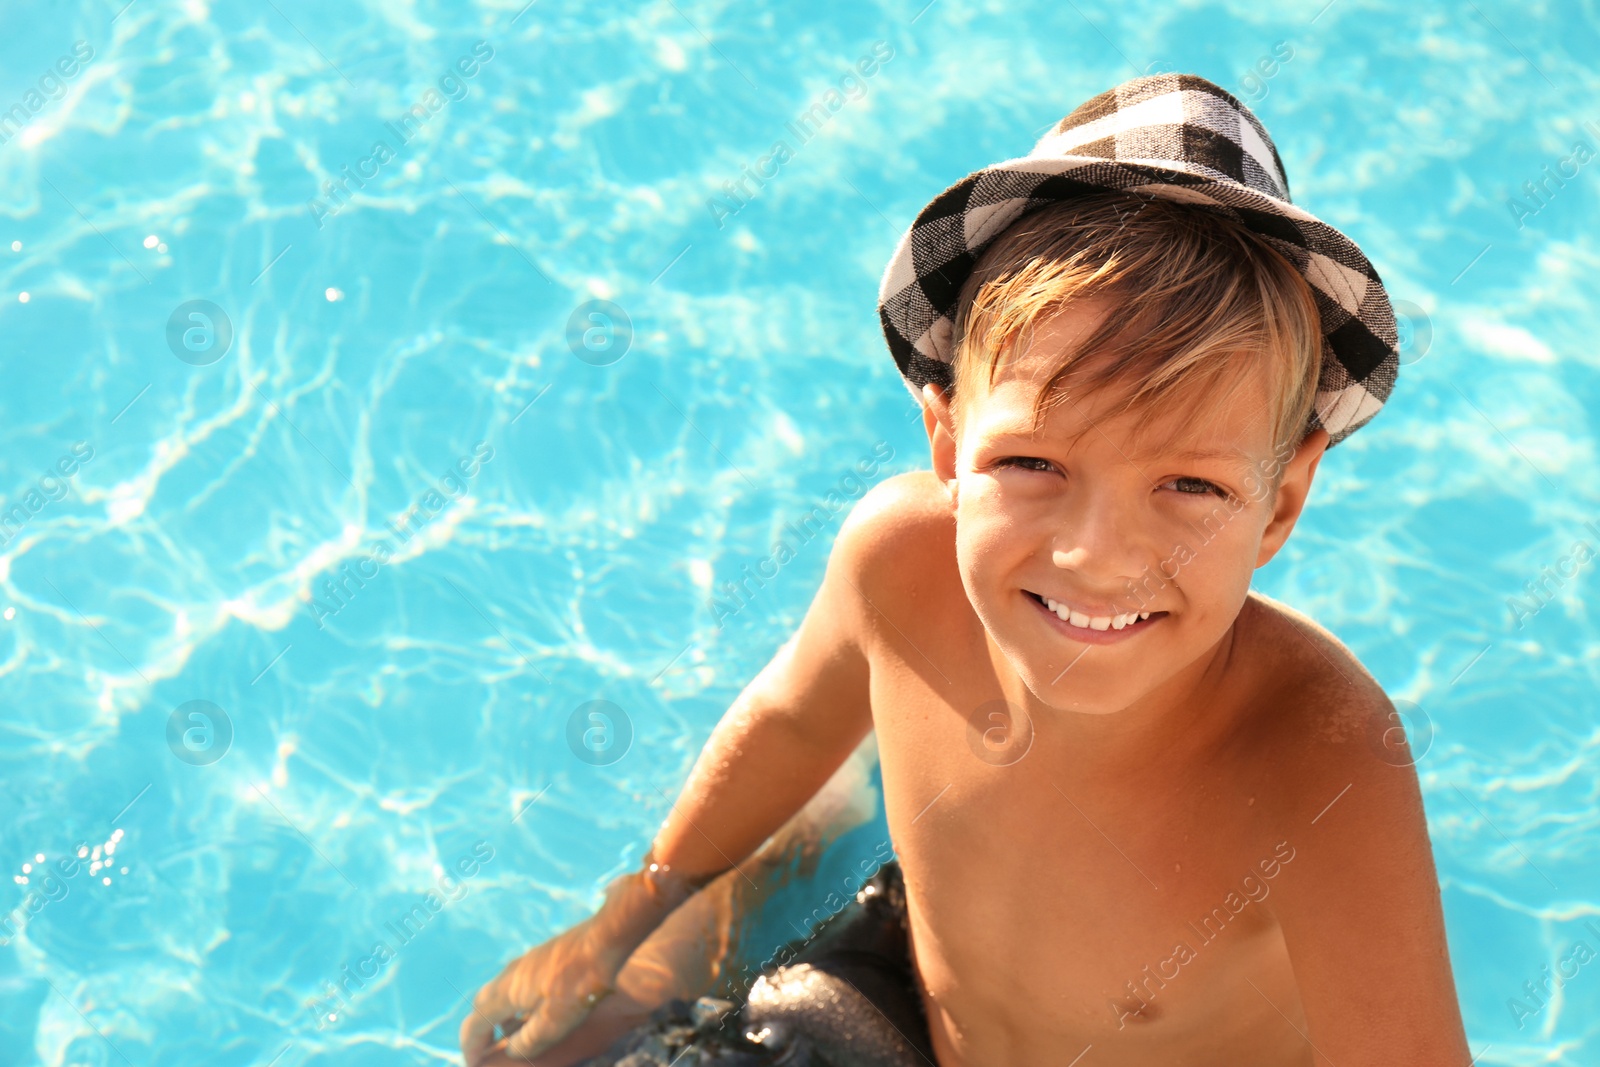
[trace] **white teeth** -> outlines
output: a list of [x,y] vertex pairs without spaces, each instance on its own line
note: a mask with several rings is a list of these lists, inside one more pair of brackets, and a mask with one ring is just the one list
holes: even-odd
[[1046,597],[1040,597],[1045,606],[1059,617],[1074,626],[1102,631],[1110,629],[1120,630],[1150,617],[1150,612],[1129,612],[1107,617],[1093,617],[1081,612],[1074,611],[1067,605]]

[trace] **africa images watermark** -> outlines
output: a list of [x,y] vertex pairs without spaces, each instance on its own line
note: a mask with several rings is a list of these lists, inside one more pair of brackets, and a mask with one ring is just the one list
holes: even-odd
[[69,479],[94,456],[94,448],[84,440],[71,445],[70,453],[65,453],[30,486],[19,501],[9,506],[0,500],[0,549],[8,546],[21,531],[23,527],[49,503],[64,499],[70,492]]
[[[1517,998],[1508,998],[1507,1006],[1519,1030],[1524,1028],[1527,1020],[1535,1016],[1547,1006],[1548,1000],[1553,999],[1552,984],[1556,992],[1576,976],[1581,968],[1596,958],[1597,953],[1585,940],[1579,939],[1557,961],[1555,974],[1550,973],[1550,964],[1542,966],[1543,975],[1539,982],[1531,979],[1522,985],[1528,1001]],[[1585,920],[1584,927],[1600,941],[1600,928],[1591,920]]]
[[[1270,54],[1261,55],[1243,74],[1238,81],[1236,95],[1250,104],[1258,104],[1268,96],[1270,91],[1268,84],[1295,55],[1294,47],[1286,40],[1279,40],[1272,45]],[[1180,72],[1161,58],[1146,65],[1140,73],[1146,75]]]
[[1126,984],[1129,1000],[1138,1002],[1138,1008],[1129,1007],[1128,1002],[1108,1001],[1110,1009],[1117,1019],[1119,1030],[1125,1027],[1128,1018],[1141,1015],[1160,990],[1182,973],[1182,967],[1198,958],[1198,950],[1215,941],[1233,919],[1242,913],[1250,903],[1262,903],[1270,893],[1270,883],[1295,856],[1297,852],[1286,840],[1274,845],[1273,855],[1258,862],[1259,878],[1254,869],[1242,877],[1239,890],[1229,890],[1223,901],[1200,920],[1200,927],[1191,922],[1187,924],[1197,937],[1193,947],[1185,940],[1177,940],[1169,956],[1152,965],[1142,967],[1140,979],[1131,979]]
[[376,981],[385,969],[427,926],[447,906],[462,899],[469,891],[468,883],[495,857],[495,849],[481,838],[469,854],[464,853],[447,869],[437,874],[434,889],[430,889],[406,910],[384,924],[369,953],[341,967],[337,980],[323,980],[321,995],[305,1000],[304,1005],[314,1016],[316,1030],[320,1031],[336,1023],[351,1012],[354,999],[368,984]]
[[73,43],[70,55],[64,54],[37,79],[37,87],[27,89],[18,101],[0,113],[0,147],[8,144],[25,130],[32,118],[43,110],[49,99],[59,100],[66,95],[67,85],[95,56],[95,51],[87,41],[80,40]]
[[[1563,587],[1575,579],[1583,567],[1597,555],[1596,547],[1587,539],[1577,539],[1570,549],[1553,564],[1544,567],[1537,578],[1531,579],[1525,584],[1525,595],[1510,595],[1506,599],[1514,629],[1521,630],[1541,611],[1554,600]],[[1583,527],[1600,539],[1600,527],[1595,520],[1591,520]]]
[[1542,165],[1543,177],[1536,181],[1529,179],[1522,184],[1522,192],[1527,197],[1526,201],[1512,195],[1507,197],[1506,204],[1518,229],[1525,228],[1527,219],[1538,214],[1551,203],[1557,193],[1566,186],[1567,182],[1577,177],[1580,171],[1597,153],[1596,145],[1600,143],[1600,126],[1589,120],[1583,120],[1583,127],[1594,140],[1578,140],[1573,143],[1568,153],[1556,161],[1554,173],[1549,163]]
[[471,54],[459,56],[454,65],[437,79],[438,89],[430,86],[399,119],[384,123],[384,130],[396,140],[400,149],[391,146],[387,137],[375,140],[367,155],[354,163],[354,174],[348,162],[339,168],[340,177],[323,181],[322,196],[309,200],[307,206],[319,230],[349,202],[352,182],[358,190],[378,175],[382,167],[396,159],[401,152],[448,103],[464,100],[469,94],[468,84],[494,56],[494,49],[483,40],[472,45]]
[[807,917],[809,929],[802,931],[803,937],[797,941],[786,943],[758,964],[744,966],[743,973],[746,984],[754,977],[769,973],[788,964],[821,935],[828,920],[859,894],[861,890],[880,868],[894,858],[892,843],[882,839],[874,848],[873,857],[859,861],[855,871],[840,880],[845,892],[842,896],[836,890],[829,893],[821,906],[813,909]]
[[[1172,553],[1155,566],[1155,576],[1148,564],[1139,578],[1128,580],[1125,590],[1127,596],[1138,601],[1138,610],[1145,610],[1151,599],[1170,582],[1175,581],[1182,567],[1196,558],[1196,552],[1185,541],[1175,545]],[[1245,494],[1251,502],[1258,502],[1272,495],[1278,475],[1295,454],[1296,444],[1286,442],[1270,459],[1259,461],[1245,481]],[[1204,536],[1198,547],[1203,548],[1213,540],[1224,526],[1243,511],[1246,505],[1245,501],[1231,495],[1219,501],[1198,525]]]
[[494,456],[494,448],[485,442],[478,442],[472,455],[460,457],[442,476],[437,487],[431,487],[417,498],[399,517],[385,524],[385,528],[394,538],[381,538],[370,550],[353,561],[347,560],[340,565],[337,576],[323,576],[320,598],[304,593],[319,629],[325,628],[325,621],[342,611],[392,557],[447,506],[447,500],[463,495],[469,483]]
[[[12,877],[15,883],[26,887],[22,900],[0,918],[0,947],[10,945],[13,939],[26,931],[28,923],[39,916],[48,906],[65,900],[72,892],[69,881],[87,873],[89,886],[99,882],[103,887],[112,885],[115,853],[124,836],[124,831],[118,827],[105,842],[92,846],[82,840],[64,856],[50,863],[45,853],[36,853],[32,860],[21,865],[20,873]],[[126,875],[129,867],[121,866],[117,872]]]
[[758,159],[754,166],[743,164],[739,179],[722,182],[722,195],[707,197],[706,206],[718,228],[723,228],[728,218],[739,213],[769,181],[775,178],[783,165],[793,159],[797,151],[815,137],[849,101],[859,100],[867,94],[867,81],[895,56],[894,48],[885,41],[875,41],[871,52],[859,58],[851,71],[838,79],[837,87],[830,87],[783,127],[795,143],[783,137],[774,142],[769,152]]
[[1268,84],[1295,55],[1293,47],[1285,39],[1273,43],[1271,54],[1260,56],[1252,67],[1246,71],[1240,80],[1241,95],[1251,103],[1259,103],[1266,98],[1270,91]]
[[[853,471],[845,474],[825,496],[822,505],[814,506],[797,521],[785,523],[780,532],[780,537],[773,551],[754,565],[755,574],[751,574],[751,564],[741,566],[742,579],[725,581],[720,594],[725,600],[714,598],[709,603],[719,629],[729,619],[739,614],[762,588],[845,508],[866,492],[882,464],[894,457],[894,448],[886,441],[879,440],[873,447],[872,455],[857,462]],[[756,590],[749,588],[752,581]]]

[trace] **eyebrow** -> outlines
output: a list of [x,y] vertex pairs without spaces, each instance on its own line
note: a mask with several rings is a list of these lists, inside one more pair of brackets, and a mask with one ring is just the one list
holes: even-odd
[[1154,458],[1159,455],[1166,455],[1176,459],[1210,460],[1215,459],[1230,460],[1246,463],[1252,462],[1254,457],[1243,449],[1235,447],[1226,448],[1188,449],[1165,453],[1145,450],[1136,454],[1143,458]]
[[[1250,452],[1238,447],[1194,448],[1164,452],[1159,446],[1155,448],[1146,448],[1133,451],[1127,459],[1145,461],[1166,458],[1177,460],[1224,460],[1250,466],[1256,459]],[[1002,425],[988,430],[984,436],[992,441],[1017,439],[1032,441],[1037,440],[1025,428],[1007,425]],[[1094,428],[1089,426],[1084,432],[1092,432]]]

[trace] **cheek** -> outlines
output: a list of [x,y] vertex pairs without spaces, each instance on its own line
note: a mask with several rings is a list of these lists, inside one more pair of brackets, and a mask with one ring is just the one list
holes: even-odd
[[963,488],[956,517],[956,546],[958,562],[962,573],[977,578],[996,577],[1029,555],[1036,547],[1037,536],[1027,520],[1010,501],[1003,507],[992,488],[980,484]]
[[1182,540],[1188,550],[1187,562],[1177,563],[1185,557],[1180,555],[1166,571],[1178,570],[1173,583],[1181,590],[1192,621],[1207,624],[1217,621],[1230,622],[1248,595],[1259,550],[1262,519],[1247,509],[1235,517],[1224,528],[1211,532],[1191,530]]
[[973,522],[968,522],[958,518],[956,536],[956,561],[961,580],[969,598],[975,606],[980,606],[988,597],[987,591],[994,571],[995,555],[991,531]]
[[962,507],[958,510],[956,528],[956,561],[962,584],[973,610],[990,630],[1003,625],[1007,591],[1021,559],[1027,558],[1027,550],[1016,523],[971,506],[970,498],[964,495]]

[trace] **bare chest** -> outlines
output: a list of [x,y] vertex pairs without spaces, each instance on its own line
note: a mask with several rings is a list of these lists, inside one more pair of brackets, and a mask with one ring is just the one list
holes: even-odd
[[914,953],[941,1063],[1064,1063],[1092,1044],[1096,1063],[1143,1063],[1158,1052],[1182,1052],[1185,1063],[1233,1063],[1247,1050],[1261,1063],[1308,1064],[1292,970],[1272,912],[1272,893],[1293,865],[1296,844],[1274,833],[1274,818],[1220,767],[1216,776],[1165,775],[1155,766],[1116,782],[1080,779],[1052,744],[1049,722],[1030,722],[979,682],[927,673],[908,663],[874,668],[873,703],[889,823],[907,882]]

